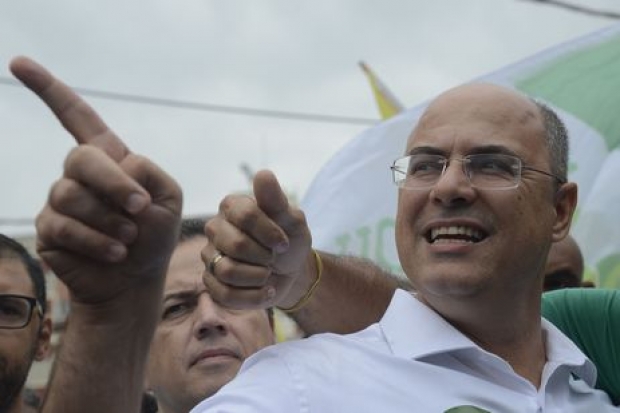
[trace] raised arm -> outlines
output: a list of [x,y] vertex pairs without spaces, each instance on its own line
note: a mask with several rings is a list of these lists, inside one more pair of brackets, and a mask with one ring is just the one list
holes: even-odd
[[36,220],[38,253],[69,288],[71,295],[71,309],[61,347],[56,360],[43,409],[43,413],[102,412],[138,412],[143,388],[145,363],[150,341],[157,321],[165,273],[176,240],[182,204],[180,188],[169,176],[148,160],[132,153],[88,105],[68,87],[35,62],[25,58],[15,58],[10,66],[14,75],[44,101],[79,145],[66,158],[63,175],[52,187],[46,204]]
[[[408,283],[387,272],[369,260],[351,256],[339,256],[323,252],[319,252],[323,265],[323,273],[320,281],[312,295],[300,309],[288,313],[308,335],[325,332],[333,332],[342,334],[356,332],[378,321],[383,315],[388,306],[394,292],[396,288],[410,289]],[[299,275],[300,280],[306,280],[314,278],[316,274],[307,273]],[[298,300],[308,291],[300,288],[301,292],[297,292],[294,299]]]
[[[289,312],[307,334],[329,331],[343,333],[357,331],[377,321],[383,314],[399,281],[369,261],[353,257],[341,257],[318,251],[322,267],[321,277],[313,290],[318,276],[318,262],[311,248],[311,237],[303,212],[299,209],[289,204],[274,175],[267,171],[261,171],[256,175],[254,183],[254,198],[243,195],[229,195],[221,202],[218,215],[207,223],[206,232],[210,242],[202,253],[206,268],[212,267],[213,273],[205,271],[204,280],[214,298],[227,306],[243,308],[255,308],[273,306],[296,310]],[[222,253],[222,258],[218,258],[217,252]]]

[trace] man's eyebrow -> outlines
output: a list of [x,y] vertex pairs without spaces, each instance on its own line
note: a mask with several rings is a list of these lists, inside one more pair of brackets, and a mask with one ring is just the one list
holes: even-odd
[[518,157],[518,155],[512,150],[502,145],[483,145],[485,146],[474,147],[468,154],[502,154],[514,156]]
[[[501,145],[486,145],[482,146],[478,146],[471,149],[467,154],[504,154],[514,156],[518,156],[515,152],[505,146]],[[436,147],[428,146],[420,146],[412,148],[408,151],[407,155],[424,154],[439,155],[448,156],[448,154],[443,150]]]
[[438,148],[430,146],[419,146],[417,147],[412,148],[408,151],[407,155],[425,154],[440,155],[444,155],[447,153],[446,152]]
[[181,291],[177,291],[165,294],[163,298],[163,302],[165,302],[171,300],[186,299],[195,297],[197,295],[196,291],[192,290],[185,290]]

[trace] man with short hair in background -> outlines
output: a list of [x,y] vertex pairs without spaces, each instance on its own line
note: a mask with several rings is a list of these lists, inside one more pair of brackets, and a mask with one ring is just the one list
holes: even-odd
[[569,234],[566,238],[553,244],[549,252],[545,269],[544,290],[549,291],[565,288],[588,287],[594,287],[593,283],[589,281],[583,281],[584,273],[584,262],[581,250],[575,239]]
[[27,377],[34,360],[42,360],[48,353],[52,328],[50,318],[46,317],[46,295],[44,274],[39,264],[22,245],[10,237],[0,234],[0,413],[21,413],[31,411],[30,407],[25,406],[23,399]]
[[150,347],[146,376],[147,388],[157,402],[160,413],[187,413],[202,400],[211,396],[235,377],[243,361],[258,350],[274,343],[274,336],[271,309],[237,310],[223,307],[212,300],[202,281],[204,266],[200,258],[200,252],[207,240],[203,232],[204,219],[183,219],[179,241],[172,255],[164,289],[161,316]]

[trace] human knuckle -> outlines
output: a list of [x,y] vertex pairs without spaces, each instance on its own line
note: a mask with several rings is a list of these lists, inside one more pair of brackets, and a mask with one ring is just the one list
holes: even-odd
[[66,168],[81,158],[86,149],[80,146],[78,146],[69,150],[64,162],[65,168]]
[[66,220],[62,219],[54,220],[49,221],[49,229],[51,237],[55,239],[58,242],[62,242],[73,239],[73,233],[71,225]]
[[229,305],[234,298],[235,292],[225,285],[220,284],[216,286],[214,285],[208,290],[212,298],[219,303],[225,306]]
[[238,209],[237,213],[234,216],[236,222],[239,227],[244,228],[254,228],[260,217],[259,211],[253,206],[248,205]]
[[217,277],[219,281],[228,285],[235,286],[236,275],[237,271],[234,268],[234,266],[224,260],[223,260],[218,263],[218,265],[215,276]]
[[167,187],[168,194],[170,198],[175,199],[179,202],[179,206],[181,206],[183,202],[183,191],[181,187],[178,182],[171,177],[169,177],[169,182],[172,184]]
[[220,275],[220,280],[230,286],[244,289],[251,288],[261,288],[266,284],[267,278],[264,273],[259,267],[245,268],[243,269],[233,266],[226,268],[222,268],[222,271]]
[[220,212],[224,213],[225,214],[233,208],[235,207],[238,201],[239,197],[238,195],[231,194],[227,194],[220,202],[219,207]]
[[134,153],[130,153],[126,158],[130,159],[137,164],[143,164],[141,165],[149,164],[151,163],[149,159],[146,157],[140,154]]
[[204,233],[208,239],[212,242],[215,237],[217,230],[219,226],[219,218],[220,217],[216,216],[206,221],[204,228]]
[[294,221],[296,221],[297,225],[307,225],[307,221],[305,213],[300,209],[294,209],[291,213],[291,215]]
[[207,246],[205,246],[205,247],[201,249],[200,254],[201,259],[205,265],[206,264],[207,264],[211,258],[211,256],[207,248]]
[[216,291],[216,281],[215,276],[205,269],[203,272],[202,277],[202,282],[205,287],[206,287],[210,294],[212,294],[215,289]]
[[48,202],[53,208],[58,209],[63,208],[65,205],[75,203],[78,197],[78,185],[74,181],[67,179],[60,179],[53,184],[50,190],[48,198]]
[[230,246],[232,250],[238,253],[246,253],[250,248],[252,243],[248,237],[244,235],[240,235],[242,236],[237,236],[233,237],[230,241]]
[[89,145],[79,145],[79,146],[72,148],[67,155],[65,159],[64,164],[65,173],[71,173],[74,169],[76,167],[86,162],[93,156],[97,149]]
[[66,220],[60,218],[48,210],[44,210],[35,218],[35,226],[37,233],[37,238],[42,245],[47,246],[52,246],[65,245],[72,237],[72,232]]
[[37,239],[47,239],[50,230],[49,225],[49,212],[45,209],[36,216],[35,221],[35,227],[37,234]]
[[96,116],[98,116],[95,110],[90,105],[83,101],[78,101],[74,107],[74,111],[76,112],[78,117],[85,118],[92,118]]
[[126,161],[132,169],[138,171],[147,169],[151,168],[152,163],[149,159],[144,156],[139,154],[131,153],[126,157],[124,161]]
[[257,206],[253,199],[246,195],[229,194],[224,198],[220,204],[220,212],[228,219],[237,222],[248,214],[257,213]]

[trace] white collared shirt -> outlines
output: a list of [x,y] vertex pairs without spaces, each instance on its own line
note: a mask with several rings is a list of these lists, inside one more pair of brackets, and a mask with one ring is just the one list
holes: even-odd
[[596,374],[594,366],[572,342],[546,320],[541,320],[546,334],[547,360],[539,389],[513,371],[507,362],[477,346],[432,310],[404,291],[397,291],[381,321],[358,333],[348,335],[322,334],[306,339],[279,344],[260,351],[245,362],[237,378],[193,409],[191,413],[247,413],[251,412],[314,413],[402,413],[421,412],[442,413],[459,406],[472,406],[488,412],[577,412],[600,413],[609,411],[618,413],[620,409],[613,407],[606,394],[592,388]]

